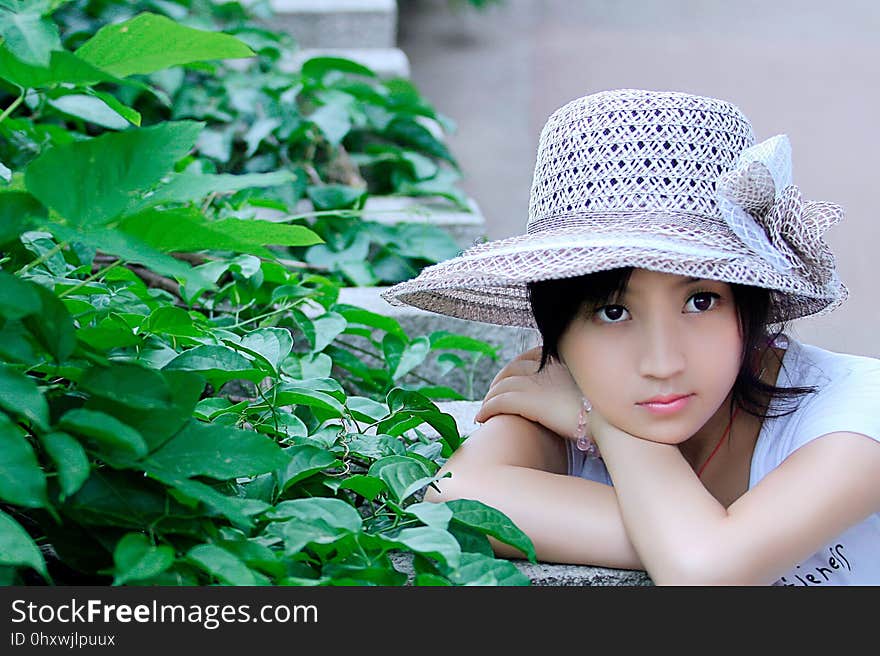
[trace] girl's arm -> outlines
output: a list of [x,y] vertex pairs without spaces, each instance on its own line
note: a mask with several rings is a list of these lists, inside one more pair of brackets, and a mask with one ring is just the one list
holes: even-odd
[[[440,473],[452,472],[452,477],[436,481],[441,493],[428,488],[425,501],[440,502],[461,498],[476,499],[503,512],[529,536],[541,561],[593,565],[614,568],[644,570],[643,565],[627,536],[613,488],[601,483],[566,475],[567,463],[566,446],[562,438],[540,425],[517,415],[501,414],[492,417],[469,437],[442,468]],[[521,558],[523,554],[509,546],[490,539],[499,556]]]
[[652,580],[657,584],[703,585],[708,584],[770,584],[851,526],[880,510],[880,443],[862,434],[845,432],[824,435],[799,448],[754,487],[725,509],[706,489],[675,446],[642,440],[612,426],[595,412],[591,416],[593,433],[612,479],[624,525]]

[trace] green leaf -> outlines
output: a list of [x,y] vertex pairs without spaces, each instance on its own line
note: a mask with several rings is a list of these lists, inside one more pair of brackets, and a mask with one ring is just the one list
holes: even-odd
[[267,578],[254,572],[243,562],[227,550],[212,544],[202,544],[192,548],[187,554],[187,559],[198,566],[221,582],[229,585],[244,586],[264,585],[268,583]]
[[455,585],[486,586],[526,586],[531,585],[530,579],[524,574],[510,561],[473,553],[464,553],[461,558],[461,562],[458,568],[448,573],[448,577]]
[[387,486],[397,502],[402,502],[416,491],[433,480],[433,475],[421,461],[405,456],[394,455],[382,458],[373,463],[368,470],[368,475],[381,479]]
[[30,314],[23,319],[22,323],[36,340],[54,359],[58,363],[64,362],[74,351],[76,344],[76,339],[73,321],[68,311],[62,302],[50,291],[40,285],[33,285],[32,289],[36,292],[40,299],[41,307],[38,314]]
[[107,105],[105,101],[97,97],[86,94],[66,94],[56,98],[47,99],[48,104],[60,112],[87,122],[113,130],[125,130],[129,125],[129,121]]
[[17,58],[4,46],[0,44],[0,78],[4,78],[20,87],[38,89],[63,84],[73,84],[83,86],[93,85],[101,82],[120,83],[124,81],[87,63],[68,51],[55,50],[50,53],[48,66],[32,65]]
[[0,406],[10,414],[23,417],[30,421],[41,430],[47,430],[49,423],[49,406],[33,379],[18,372],[0,363]]
[[150,468],[146,471],[150,476],[162,482],[191,499],[205,504],[215,512],[227,518],[238,526],[250,529],[254,523],[252,517],[261,513],[270,508],[269,504],[261,500],[231,496],[218,491],[212,487],[199,481],[186,478],[154,468]]
[[57,468],[62,498],[75,494],[89,477],[90,471],[90,463],[82,446],[76,439],[65,433],[56,431],[41,435],[40,439],[45,449]]
[[457,522],[452,522],[447,529],[459,543],[463,552],[482,554],[491,558],[495,557],[494,549],[486,535],[478,530]]
[[58,238],[68,241],[77,242],[118,257],[124,261],[141,264],[155,272],[182,281],[186,285],[196,286],[205,289],[213,288],[213,282],[206,278],[201,270],[171,256],[158,251],[142,241],[118,229],[88,228],[83,226],[78,229],[74,229],[54,223],[50,228]]
[[383,481],[375,477],[361,474],[355,474],[347,478],[340,483],[337,489],[347,489],[352,491],[368,500],[372,501],[382,492],[387,490],[387,487]]
[[348,396],[347,402],[347,406],[356,420],[371,422],[378,420],[388,415],[388,409],[385,405],[367,397],[357,396]]
[[138,74],[145,74],[174,66],[200,61],[220,59],[250,57],[256,55],[244,43],[229,35],[190,28],[161,15],[143,13],[127,21],[102,27],[94,36],[74,52],[77,56],[98,67],[120,77]]
[[328,312],[310,321],[314,333],[306,335],[310,342],[312,352],[317,352],[321,351],[325,348],[343,332],[347,325],[347,321],[340,315],[334,312]]
[[205,331],[198,328],[192,316],[184,309],[168,305],[162,305],[151,313],[144,327],[149,332],[177,337],[198,337],[204,335]]
[[135,364],[119,362],[104,366],[93,366],[86,371],[79,381],[80,387],[93,395],[109,399],[133,408],[149,410],[167,409],[173,401],[169,387],[163,375],[158,371]]
[[109,133],[87,140],[58,145],[45,150],[29,164],[25,173],[25,183],[28,191],[48,207],[53,209],[75,226],[93,226],[107,223],[125,211],[137,201],[137,197],[152,186],[192,149],[203,124],[190,121],[169,122],[145,128],[133,128],[117,133]]
[[113,554],[114,566],[114,578],[113,585],[121,585],[128,582],[149,579],[165,571],[174,563],[175,557],[173,548],[167,545],[153,546],[147,537],[139,533],[127,533],[117,544]]
[[363,189],[342,185],[307,186],[306,193],[317,211],[322,211],[348,209],[361,209],[364,205],[368,193]]
[[375,435],[354,433],[348,435],[348,447],[352,453],[370,459],[379,459],[387,456],[396,455],[406,455],[406,448],[400,439],[384,434],[379,434]]
[[486,343],[477,339],[445,331],[437,331],[430,334],[429,338],[432,350],[447,349],[455,349],[483,353],[494,358],[497,356],[498,347]]
[[275,442],[257,433],[214,424],[206,424],[192,419],[186,426],[146,459],[145,465],[180,476],[207,476],[218,479],[227,479],[244,476],[251,476],[278,469],[286,465],[289,459]]
[[[20,191],[10,191],[0,193],[0,244],[4,244],[18,238],[23,232],[31,228],[34,223],[43,219],[46,214],[46,209],[30,194]],[[3,272],[3,278],[13,278],[10,274]],[[8,310],[0,307],[0,312],[5,314]]]
[[0,306],[0,315],[7,319],[19,319],[25,316],[38,313],[42,309],[41,299],[35,284],[20,279],[8,273],[0,271],[0,297],[4,298]]
[[447,230],[431,223],[406,223],[395,226],[392,240],[397,246],[397,254],[407,258],[422,259],[432,262],[437,262],[455,257],[461,253],[461,248],[452,237]]
[[261,328],[250,331],[241,339],[240,346],[260,354],[271,364],[276,373],[281,363],[291,351],[293,346],[293,339],[289,330],[280,328]]
[[422,502],[407,506],[406,512],[415,516],[426,525],[446,530],[453,515],[452,511],[447,507],[445,503],[436,503]]
[[349,109],[340,103],[334,102],[321,106],[310,114],[307,118],[317,126],[331,146],[338,147],[346,135],[351,131],[353,124]]
[[459,499],[445,503],[453,511],[453,520],[480,531],[516,548],[523,552],[531,562],[537,562],[533,544],[526,534],[521,531],[505,514],[478,501],[467,499]]
[[324,410],[334,417],[341,417],[345,415],[345,409],[341,402],[327,393],[298,384],[288,383],[283,383],[278,389],[275,399],[278,405],[304,405]]
[[126,423],[140,433],[147,443],[150,451],[155,450],[188,422],[205,387],[205,380],[196,373],[181,371],[159,372],[164,380],[158,388],[168,393],[169,405],[154,407],[146,400],[141,404],[149,407],[136,407],[113,400],[112,394],[94,395],[87,401],[85,408],[102,411],[113,416],[125,417]]
[[431,347],[429,339],[423,336],[412,340],[408,344],[395,335],[388,333],[383,339],[382,346],[386,361],[392,373],[392,379],[396,381],[404,376],[416,367],[423,363]]
[[41,552],[29,534],[11,517],[0,510],[0,565],[15,566],[30,566],[39,572],[45,580],[49,580],[46,564]]
[[322,79],[327,72],[332,71],[336,71],[373,78],[377,77],[375,72],[368,68],[351,60],[347,59],[331,57],[312,57],[303,63],[301,69],[301,74],[305,77],[312,78],[318,80]]
[[413,580],[413,586],[451,586],[452,584],[449,580],[444,578],[441,576],[429,573],[418,573]]
[[138,212],[158,204],[191,202],[203,199],[210,194],[226,194],[246,189],[277,186],[294,182],[298,178],[294,172],[283,170],[261,173],[236,175],[228,174],[205,174],[188,170],[170,175],[168,180],[149,193],[133,210]]
[[[191,522],[198,515],[169,496],[167,487],[144,475],[144,471],[118,470],[102,467],[94,470],[78,492],[68,498],[63,507],[65,514],[76,524],[107,526],[140,530],[149,525],[158,525],[171,518],[179,519],[183,522]],[[200,530],[194,527],[194,532]]]
[[48,506],[45,477],[32,448],[21,430],[4,414],[0,412],[0,499],[6,502],[32,508]]
[[[389,409],[392,414],[390,418],[381,422],[378,427],[378,431],[394,435],[398,435],[410,428],[425,422],[432,426],[439,433],[443,448],[443,456],[448,457],[461,445],[461,439],[455,419],[450,415],[441,411],[425,396],[417,392],[395,388],[388,393],[386,399]],[[404,424],[405,428],[400,430],[402,421],[406,423],[408,419],[414,419],[415,424]]]
[[95,91],[90,89],[89,94],[103,101],[108,107],[133,125],[141,127],[141,113],[122,103],[109,93],[101,91]]
[[278,473],[282,492],[302,480],[322,471],[338,462],[335,455],[323,449],[310,445],[299,445],[288,448],[284,452],[290,459],[287,465]]
[[349,325],[364,325],[381,330],[394,335],[404,340],[407,340],[407,335],[400,325],[394,318],[375,313],[355,306],[344,304],[337,304],[332,307],[333,311],[345,318]]
[[265,373],[258,370],[253,363],[234,350],[225,346],[215,345],[200,345],[183,352],[174,358],[163,367],[163,371],[172,371],[179,370],[200,372],[213,386],[218,387],[229,380],[240,379],[245,379],[257,382],[265,378]]
[[16,2],[14,8],[7,3],[0,4],[0,39],[7,48],[21,60],[34,65],[47,65],[51,51],[62,49],[58,29],[52,20],[42,17],[46,7],[40,3],[26,2]]
[[450,568],[458,567],[462,554],[459,544],[446,530],[434,527],[424,526],[403,529],[393,540],[414,552],[437,559]]
[[285,554],[297,553],[310,543],[329,544],[346,535],[360,531],[362,527],[362,520],[356,509],[344,501],[336,499],[315,497],[280,502],[266,517],[282,523],[273,529],[281,535],[285,542]]
[[220,250],[255,254],[265,257],[275,257],[272,252],[262,247],[266,245],[277,245],[292,246],[309,245],[321,242],[320,238],[308,228],[256,220],[225,219],[218,221],[208,221],[195,207],[164,209],[148,209],[124,219],[118,228],[126,234],[162,252],[187,252],[205,250]]
[[58,423],[58,428],[87,438],[112,455],[143,457],[148,452],[148,446],[139,432],[114,417],[103,412],[80,408],[68,411],[63,415]]

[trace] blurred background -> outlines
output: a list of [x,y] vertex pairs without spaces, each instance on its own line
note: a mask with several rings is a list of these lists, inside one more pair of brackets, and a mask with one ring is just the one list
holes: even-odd
[[482,10],[455,0],[399,0],[398,45],[410,60],[411,79],[439,110],[458,124],[448,142],[463,171],[462,189],[480,205],[491,240],[524,233],[539,132],[550,113],[572,99],[607,88],[638,88],[681,91],[723,98],[739,106],[752,122],[758,141],[783,132],[789,135],[793,146],[794,179],[806,199],[839,202],[847,211],[845,220],[826,234],[850,293],[849,301],[829,316],[792,322],[790,332],[797,338],[833,350],[880,357],[880,296],[877,265],[880,230],[876,215],[878,133],[876,116],[880,99],[880,4],[874,0],[773,0],[504,0],[486,1]]

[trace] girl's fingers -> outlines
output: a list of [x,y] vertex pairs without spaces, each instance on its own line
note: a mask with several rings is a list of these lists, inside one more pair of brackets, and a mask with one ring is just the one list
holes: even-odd
[[516,391],[505,391],[493,397],[485,402],[475,417],[475,421],[484,422],[493,416],[500,414],[517,414],[528,418],[528,408],[520,393]]
[[490,384],[490,388],[506,377],[514,375],[530,375],[535,373],[537,368],[533,359],[520,359],[519,358],[513,360],[498,372]]

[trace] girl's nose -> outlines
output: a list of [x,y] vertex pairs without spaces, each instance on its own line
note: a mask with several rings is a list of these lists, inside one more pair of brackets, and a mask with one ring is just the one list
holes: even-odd
[[645,377],[664,379],[671,378],[683,371],[686,361],[682,344],[683,338],[681,327],[671,320],[660,319],[646,324],[643,336],[643,348],[640,359],[640,374]]

